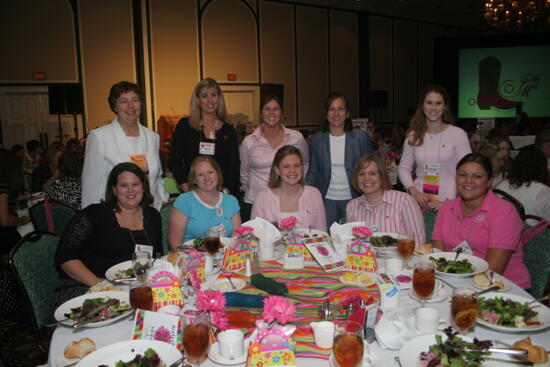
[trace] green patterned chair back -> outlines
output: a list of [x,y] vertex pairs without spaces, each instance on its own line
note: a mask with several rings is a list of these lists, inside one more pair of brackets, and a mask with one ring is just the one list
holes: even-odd
[[9,257],[9,262],[23,291],[26,302],[32,316],[32,320],[36,335],[40,343],[41,349],[45,347],[41,344],[40,329],[45,325],[53,321],[54,307],[54,295],[58,280],[58,274],[56,270],[54,259],[55,254],[60,238],[58,235],[52,233],[36,231],[28,234],[11,250]]
[[426,239],[426,243],[431,243],[432,239],[432,234],[434,227],[435,223],[435,219],[437,215],[437,212],[431,210],[427,210],[423,212],[424,221],[425,223]]
[[167,204],[161,208],[160,214],[161,216],[162,230],[162,234],[163,254],[165,255],[169,253],[170,251],[168,241],[168,224],[170,212],[172,208],[172,204]]
[[[522,240],[525,257],[524,261],[531,276],[532,286],[529,292],[533,297],[538,298],[544,295],[550,276],[550,227],[548,222],[539,217],[528,215],[523,217],[524,219],[532,219],[539,220],[538,224],[532,227],[525,225],[524,235]],[[540,231],[533,237],[533,232],[526,240],[525,238],[529,231],[538,228]]]
[[55,200],[49,199],[51,216],[52,220],[51,226],[48,223],[48,217],[47,208],[48,208],[46,200],[40,202],[31,207],[29,211],[35,230],[40,231],[47,231],[58,234],[62,234],[66,227],[78,210],[75,208],[65,203]]

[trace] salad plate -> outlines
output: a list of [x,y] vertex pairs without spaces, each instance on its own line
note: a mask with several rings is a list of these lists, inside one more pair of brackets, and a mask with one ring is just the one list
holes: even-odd
[[[484,320],[481,316],[482,312],[487,310],[482,309],[482,305],[479,301],[480,299],[487,300],[498,298],[506,299],[523,304],[531,302],[532,299],[513,294],[503,294],[496,292],[492,292],[479,297],[478,302],[478,314],[477,323],[491,329],[507,333],[512,333],[531,332],[543,330],[550,327],[550,309],[539,302],[532,303],[528,307],[538,314],[529,321],[537,321],[541,324],[530,325],[526,325],[518,327],[504,326]],[[515,317],[521,315],[519,309],[517,315],[511,315]],[[490,313],[485,315],[491,318]],[[498,315],[500,313],[496,312],[494,313]],[[512,312],[515,308],[511,308]],[[511,311],[507,311],[508,314]]]
[[[465,278],[473,276],[477,273],[484,272],[488,270],[488,264],[485,260],[475,256],[467,254],[460,254],[458,258],[458,262],[465,260],[472,265],[473,270],[471,272],[463,273],[453,273],[441,271],[436,269],[436,275],[443,276],[459,278]],[[422,260],[435,262],[429,259],[431,258],[438,259],[443,258],[448,261],[453,261],[456,257],[456,252],[440,252],[433,254],[429,254],[423,255],[418,259]]]
[[[133,269],[133,265],[131,259],[114,265],[107,269],[105,275],[108,280],[112,282],[118,279],[130,278],[134,278]],[[122,283],[127,283],[130,281],[125,281]]]
[[227,292],[236,291],[242,289],[246,286],[246,282],[244,280],[237,278],[231,278],[231,280],[235,288],[233,289],[228,279],[226,278],[221,278],[214,281],[210,287],[213,290],[215,290],[223,292]]
[[315,229],[299,228],[295,230],[307,237],[308,236],[313,238],[322,237],[324,241],[329,241],[330,237],[328,233],[320,230]]
[[71,313],[71,310],[82,306],[85,300],[90,299],[102,298],[117,299],[122,303],[128,304],[128,310],[122,312],[111,318],[105,320],[86,323],[84,327],[99,327],[113,323],[123,318],[132,312],[132,310],[129,306],[129,292],[113,291],[104,291],[106,292],[88,293],[69,300],[64,303],[57,308],[54,313],[54,318],[58,321],[62,321],[62,324],[69,326],[73,326],[77,322],[69,319],[64,315]]
[[[500,289],[494,290],[497,292],[505,292],[509,291],[512,287],[510,282],[503,278],[499,280],[502,281],[504,285],[504,287]],[[479,290],[484,290],[489,288],[492,286],[494,286],[494,284],[493,284],[489,286],[483,286],[477,285],[473,280],[471,283],[471,286]]]
[[100,365],[106,365],[110,367],[114,367],[117,362],[121,361],[125,362],[130,361],[138,354],[142,355],[149,348],[153,349],[167,366],[181,358],[181,352],[173,345],[165,342],[153,340],[130,340],[109,345],[99,349],[83,358],[77,365],[77,367],[96,367]]
[[363,272],[359,273],[353,272],[347,272],[339,277],[339,281],[344,284],[362,287],[367,287],[371,285],[376,283],[377,276],[376,273]]

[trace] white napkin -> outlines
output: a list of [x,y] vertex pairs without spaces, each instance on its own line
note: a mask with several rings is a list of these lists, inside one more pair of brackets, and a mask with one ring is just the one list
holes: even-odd
[[[341,225],[335,222],[330,226],[330,232],[333,244],[336,252],[340,257],[345,258],[347,251],[347,245],[354,237],[352,230],[354,227],[361,226],[365,226],[365,222],[354,222],[346,223]],[[373,230],[371,227],[371,231]]]
[[[147,273],[147,280],[150,284],[155,277],[157,279],[156,274],[160,272],[168,272],[173,274],[176,279],[182,279],[182,270],[177,266],[165,260],[161,259],[156,259],[152,266]],[[164,276],[160,276],[157,280],[168,278],[165,274]]]
[[271,222],[259,217],[257,217],[254,219],[241,224],[243,226],[248,226],[254,229],[253,234],[260,239],[260,247],[269,246],[273,246],[274,242],[278,241],[282,237],[279,231]]

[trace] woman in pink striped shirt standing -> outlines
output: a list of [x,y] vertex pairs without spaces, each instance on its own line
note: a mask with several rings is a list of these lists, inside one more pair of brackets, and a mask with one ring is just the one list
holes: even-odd
[[353,187],[364,194],[350,201],[347,206],[346,214],[348,222],[359,221],[364,221],[369,228],[376,227],[376,231],[403,234],[413,233],[416,245],[422,245],[425,240],[425,226],[420,206],[412,196],[404,192],[393,190],[383,161],[375,155],[364,155],[356,164],[352,178]]
[[325,210],[321,193],[315,187],[306,185],[304,178],[304,163],[299,149],[291,145],[285,145],[277,151],[273,160],[267,188],[259,192],[252,208],[251,219],[259,217],[271,222],[279,223],[282,219],[293,216],[297,218],[297,228],[308,228],[321,230],[327,232]]

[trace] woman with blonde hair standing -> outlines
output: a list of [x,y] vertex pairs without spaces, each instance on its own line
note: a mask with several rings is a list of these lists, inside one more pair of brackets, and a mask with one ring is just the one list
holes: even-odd
[[[456,195],[455,175],[457,162],[471,151],[468,137],[465,131],[453,125],[454,118],[449,108],[449,97],[447,91],[442,86],[432,85],[423,89],[405,141],[398,171],[400,181],[410,194],[415,198],[422,208],[436,210],[440,208],[446,200],[454,199]],[[412,170],[415,165],[416,178],[413,180]]]
[[226,109],[224,97],[219,85],[213,78],[205,78],[197,83],[190,100],[190,115],[180,120],[173,134],[170,162],[170,168],[183,192],[189,191],[189,184],[186,179],[193,161],[198,155],[205,155],[212,156],[220,166],[223,176],[224,187],[223,191],[235,194],[238,190],[239,182],[239,145],[235,129],[229,124],[225,122],[226,116]]

